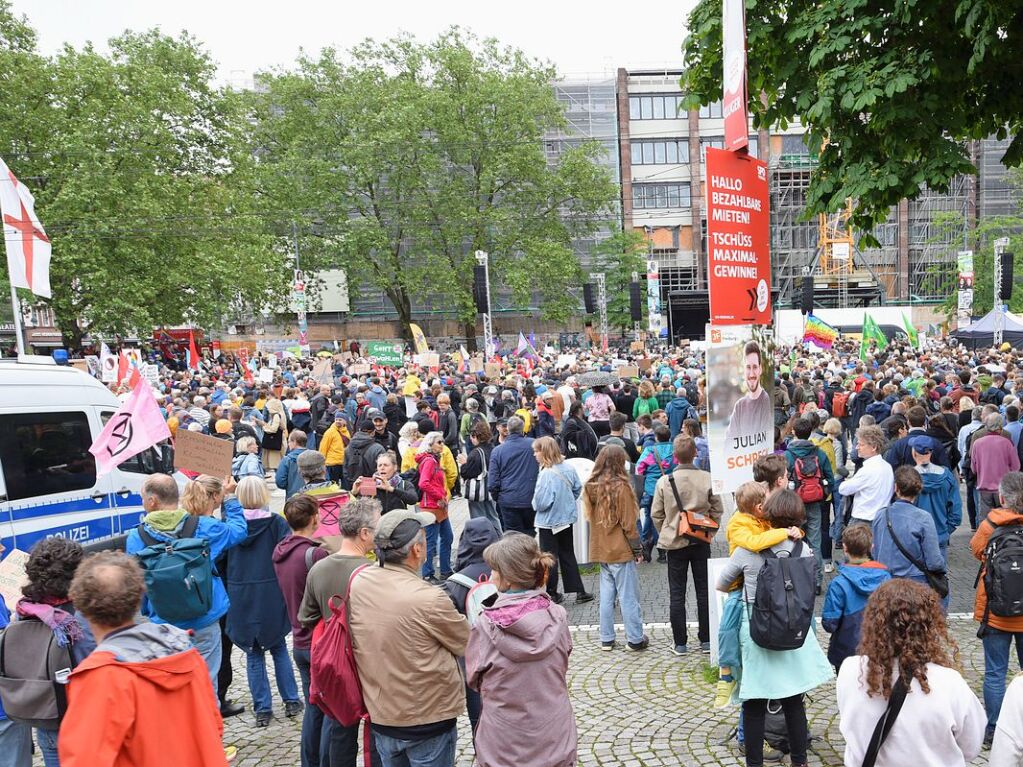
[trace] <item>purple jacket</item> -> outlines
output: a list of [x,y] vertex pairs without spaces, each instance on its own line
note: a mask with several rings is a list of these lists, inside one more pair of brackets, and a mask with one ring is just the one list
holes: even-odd
[[[272,555],[273,566],[286,606],[289,620],[291,624],[295,649],[310,649],[313,627],[305,627],[298,620],[297,616],[302,601],[309,569],[313,563],[328,556],[329,552],[320,546],[317,540],[292,535],[277,543]],[[306,550],[313,548],[312,561],[306,561]]]
[[[482,711],[475,739],[476,756],[479,767],[520,767],[524,765],[543,765],[547,767],[571,767],[576,764],[577,730],[567,688],[566,676],[572,645],[565,609],[551,602],[545,591],[534,590],[518,593],[501,593],[491,607],[487,607],[471,631],[466,654],[466,674],[468,686],[481,692]],[[509,738],[507,733],[519,733],[518,737]]]

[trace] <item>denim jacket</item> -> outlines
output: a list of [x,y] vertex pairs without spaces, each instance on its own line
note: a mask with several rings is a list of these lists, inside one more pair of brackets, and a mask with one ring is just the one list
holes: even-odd
[[532,500],[532,507],[536,511],[535,524],[539,527],[552,528],[576,523],[577,517],[577,500],[581,494],[582,486],[576,471],[565,463],[561,463],[540,471],[538,477]]

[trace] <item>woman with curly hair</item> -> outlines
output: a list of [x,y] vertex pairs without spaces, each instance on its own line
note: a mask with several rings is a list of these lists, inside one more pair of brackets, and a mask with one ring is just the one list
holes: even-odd
[[[859,654],[846,659],[840,670],[836,688],[841,732],[846,742],[844,764],[860,767],[880,718],[904,695],[905,700],[878,752],[876,767],[911,765],[915,767],[960,767],[980,754],[987,719],[979,701],[958,671],[959,649],[950,635],[938,596],[930,587],[905,579],[894,579],[881,585],[869,599],[864,615]],[[896,689],[909,679],[908,688]]]

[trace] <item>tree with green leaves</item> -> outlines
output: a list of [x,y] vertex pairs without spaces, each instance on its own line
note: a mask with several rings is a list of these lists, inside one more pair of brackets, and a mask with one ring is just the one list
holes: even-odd
[[[991,136],[1015,136],[1002,162],[1017,167],[1023,160],[1023,95],[1017,85],[1023,76],[1023,57],[1016,37],[1006,32],[1017,27],[1023,10],[1023,1],[930,0],[926,2],[871,3],[866,0],[780,0],[768,3],[746,2],[749,107],[757,126],[781,126],[798,119],[807,128],[810,151],[819,158],[806,199],[809,213],[836,211],[850,197],[858,202],[852,224],[866,233],[888,216],[890,208],[905,198],[914,199],[925,185],[942,193],[957,174],[974,173],[966,142]],[[722,61],[721,0],[701,0],[690,15],[684,50],[686,72],[681,81],[691,107],[721,99]]]
[[362,282],[387,294],[409,339],[413,300],[425,298],[462,319],[470,351],[475,347],[476,311],[471,294],[475,250],[488,251],[493,289],[509,287],[516,302],[526,304],[537,294],[546,318],[566,319],[578,309],[566,289],[580,280],[579,264],[571,249],[573,238],[591,233],[612,214],[618,188],[598,160],[599,144],[587,143],[564,147],[556,163],[547,162],[544,133],[566,123],[552,89],[555,71],[513,50],[453,28],[428,45],[404,36],[381,43],[368,41],[344,56],[332,49],[299,60],[295,70],[266,74],[253,100],[263,191],[270,206],[315,222],[304,241],[303,266],[310,269],[344,267],[354,290]]
[[66,347],[78,349],[86,333],[109,338],[116,334],[148,334],[155,325],[192,323],[209,327],[243,305],[274,306],[283,294],[283,259],[261,223],[254,203],[247,115],[238,95],[212,85],[216,69],[208,54],[188,35],[172,38],[155,31],[125,34],[109,42],[109,55],[87,45],[79,51],[69,46],[50,59],[37,55],[32,30],[0,3],[0,79],[10,83],[30,71],[34,76],[29,87],[5,91],[5,108],[0,121],[0,154],[36,197],[36,211],[52,242],[51,281],[53,307]]
[[645,310],[645,293],[646,255],[648,251],[648,244],[643,232],[618,230],[609,237],[597,243],[593,248],[592,257],[593,271],[604,272],[608,299],[608,326],[620,328],[623,332],[633,328],[630,306],[630,284],[635,273],[644,287],[644,312]]

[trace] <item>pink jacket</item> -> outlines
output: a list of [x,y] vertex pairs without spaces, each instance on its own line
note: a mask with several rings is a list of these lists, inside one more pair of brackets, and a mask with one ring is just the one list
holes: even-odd
[[438,522],[442,521],[447,518],[447,507],[441,508],[440,503],[447,498],[447,492],[444,472],[440,469],[437,457],[428,452],[415,455],[419,472],[420,508],[435,514]]
[[466,675],[468,686],[481,692],[482,712],[475,738],[477,764],[481,767],[521,767],[526,764],[547,767],[571,767],[577,763],[577,730],[567,688],[566,676],[572,645],[565,610],[551,601],[545,592],[533,590],[519,593],[501,593],[492,607],[487,607],[471,631],[466,654]]
[[1010,471],[1017,471],[1021,468],[1017,451],[1011,440],[999,434],[990,434],[976,440],[970,447],[971,467],[977,478],[976,487],[980,490],[996,492],[1003,476]]

